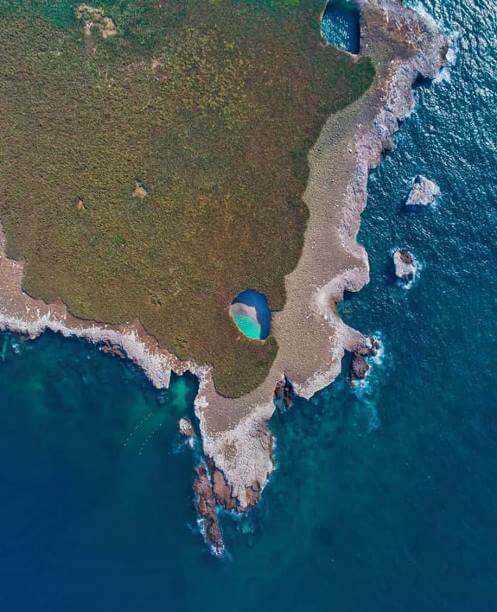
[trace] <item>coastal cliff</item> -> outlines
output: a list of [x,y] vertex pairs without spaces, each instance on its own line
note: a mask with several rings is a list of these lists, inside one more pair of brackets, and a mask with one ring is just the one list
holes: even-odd
[[434,79],[444,62],[448,44],[431,20],[394,0],[362,0],[361,4],[361,53],[373,59],[377,70],[375,82],[363,97],[329,118],[309,155],[310,172],[304,199],[310,211],[303,249],[296,268],[285,278],[287,300],[282,311],[275,313],[273,330],[279,349],[268,375],[260,387],[237,399],[224,398],[215,390],[210,365],[182,361],[162,347],[137,321],[120,325],[105,325],[81,320],[71,315],[61,301],[50,304],[32,298],[22,290],[23,264],[6,257],[4,235],[0,241],[0,327],[35,337],[47,329],[67,335],[79,336],[126,356],[142,368],[156,387],[168,387],[171,370],[179,374],[189,371],[199,376],[200,384],[195,404],[207,467],[198,468],[195,488],[199,509],[207,522],[206,536],[215,542],[215,553],[222,553],[222,538],[216,515],[217,504],[234,511],[246,511],[257,502],[274,466],[272,436],[266,424],[275,410],[273,398],[276,386],[287,379],[297,395],[307,398],[332,382],[339,373],[344,352],[349,351],[362,354],[372,348],[371,340],[343,324],[336,311],[336,304],[343,299],[343,291],[359,291],[369,278],[367,253],[356,241],[362,211],[366,203],[368,173],[381,162],[382,154],[393,146],[392,138],[400,122],[413,108],[412,86],[418,75]]

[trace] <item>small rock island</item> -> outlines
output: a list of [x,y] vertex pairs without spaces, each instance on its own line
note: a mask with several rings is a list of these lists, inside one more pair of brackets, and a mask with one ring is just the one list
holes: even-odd
[[406,201],[406,207],[425,207],[434,203],[440,195],[441,192],[439,186],[433,181],[419,174],[414,180],[412,188]]
[[404,283],[411,283],[414,279],[416,274],[417,268],[413,255],[406,249],[397,249],[393,255],[393,261],[395,269],[395,274],[397,278]]

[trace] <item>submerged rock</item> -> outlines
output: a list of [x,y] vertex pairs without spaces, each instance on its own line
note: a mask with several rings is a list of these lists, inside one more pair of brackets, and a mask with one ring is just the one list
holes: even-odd
[[411,206],[424,207],[433,204],[440,194],[440,188],[435,182],[421,175],[419,175],[415,178],[414,183],[406,202],[406,206]]
[[393,260],[395,268],[395,274],[397,278],[406,283],[411,281],[414,279],[416,272],[416,264],[413,256],[407,249],[397,249],[393,255]]

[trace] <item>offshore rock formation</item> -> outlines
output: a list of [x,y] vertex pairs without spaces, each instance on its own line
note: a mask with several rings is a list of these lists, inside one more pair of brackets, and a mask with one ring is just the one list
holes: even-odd
[[439,186],[433,181],[421,175],[419,175],[415,178],[413,186],[406,201],[406,206],[424,207],[433,204],[439,196],[441,192]]
[[352,358],[350,367],[349,376],[349,381],[352,386],[358,381],[363,380],[367,377],[370,369],[370,366],[365,357],[361,355],[354,354]]
[[352,387],[367,377],[370,371],[371,367],[368,361],[368,358],[376,356],[380,347],[379,341],[375,337],[370,337],[364,344],[357,346],[355,351],[353,352],[349,370],[349,383]]
[[[331,383],[339,373],[345,350],[364,357],[365,346],[371,347],[371,340],[345,325],[337,314],[336,304],[343,299],[343,291],[359,291],[370,277],[365,249],[356,240],[361,214],[366,202],[368,172],[380,163],[383,152],[392,147],[392,139],[400,120],[409,114],[413,106],[412,86],[418,74],[434,79],[444,62],[448,44],[433,22],[401,4],[399,0],[360,0],[362,19],[361,51],[372,58],[377,66],[376,81],[362,98],[330,117],[309,155],[309,180],[304,196],[309,215],[301,257],[295,269],[285,279],[287,301],[282,311],[275,313],[272,330],[279,349],[266,380],[256,389],[243,397],[232,399],[219,395],[214,387],[210,365],[180,360],[158,344],[136,320],[118,326],[80,320],[72,316],[62,302],[47,303],[32,298],[22,291],[23,264],[6,258],[4,237],[0,233],[0,327],[35,337],[47,329],[67,335],[75,335],[99,344],[105,343],[106,350],[125,355],[141,367],[156,387],[168,387],[171,371],[181,374],[188,370],[198,376],[200,383],[195,405],[206,463],[198,466],[194,490],[205,533],[216,554],[222,553],[223,543],[216,512],[217,504],[236,511],[246,511],[256,503],[274,467],[272,436],[266,424],[275,410],[274,395],[278,381],[287,380],[296,395],[307,398]],[[90,34],[94,27],[104,36],[105,26],[109,37],[113,29],[103,15],[81,12]],[[365,370],[359,359],[356,370],[360,374]]]
[[216,505],[213,490],[206,467],[202,464],[196,468],[197,477],[194,483],[193,488],[198,512],[201,518],[202,526],[206,539],[211,545],[214,554],[221,555],[224,549],[224,544],[217,516]]
[[194,435],[193,426],[189,418],[183,417],[178,421],[178,427],[179,433],[187,439],[191,439]]
[[399,249],[393,253],[393,260],[395,268],[395,274],[398,279],[406,283],[413,282],[416,272],[416,264],[413,256],[407,249]]

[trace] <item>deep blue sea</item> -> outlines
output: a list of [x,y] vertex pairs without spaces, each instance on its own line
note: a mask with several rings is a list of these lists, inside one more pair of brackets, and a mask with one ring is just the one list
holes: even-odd
[[[349,324],[382,337],[384,352],[364,389],[351,392],[343,377],[310,401],[298,401],[292,412],[273,419],[279,464],[258,508],[241,521],[222,520],[229,556],[221,561],[210,556],[198,533],[192,502],[193,460],[176,435],[176,419],[192,410],[196,380],[176,377],[169,391],[155,391],[138,370],[81,342],[48,335],[30,343],[6,334],[0,337],[0,612],[117,612],[218,610],[289,612],[497,612],[497,30],[496,0],[424,0],[422,5],[452,37],[455,57],[452,68],[432,88],[417,88],[418,106],[396,137],[396,148],[370,178],[370,196],[360,235],[371,257],[371,285],[346,300],[340,310]],[[413,177],[420,173],[437,181],[444,193],[436,208],[409,214],[402,207]],[[418,278],[408,291],[392,281],[391,251],[398,246],[410,248],[422,266]]]

